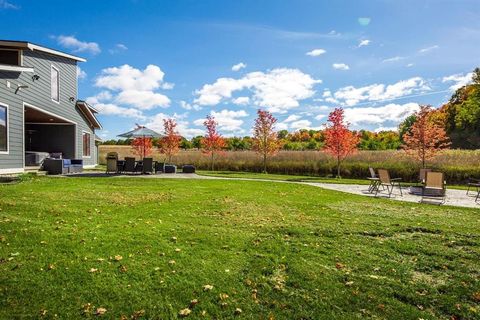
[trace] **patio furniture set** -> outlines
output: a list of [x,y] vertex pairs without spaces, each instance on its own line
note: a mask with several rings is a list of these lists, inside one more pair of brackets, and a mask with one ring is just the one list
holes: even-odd
[[[106,174],[147,174],[170,173],[177,173],[177,166],[173,164],[163,163],[165,162],[154,161],[153,158],[144,158],[141,160],[137,160],[133,157],[127,157],[123,160],[118,159],[118,154],[114,153],[109,153],[107,156],[107,161]],[[195,166],[191,165],[182,165],[182,173],[195,173]]]
[[[416,184],[409,187],[409,193],[415,195],[421,196],[421,202],[435,202],[439,201],[439,204],[444,203],[446,198],[446,183],[443,172],[435,172],[430,169],[420,169],[419,174],[419,182]],[[377,174],[374,169],[369,167],[370,177],[366,178],[370,181],[368,192],[377,195],[385,190],[390,198],[395,187],[398,187],[401,196],[403,196],[401,183],[401,178],[391,178],[388,170],[383,169],[379,169]],[[476,193],[475,198],[476,203],[480,198],[480,179],[470,179],[467,190],[467,196],[472,189],[475,189]]]

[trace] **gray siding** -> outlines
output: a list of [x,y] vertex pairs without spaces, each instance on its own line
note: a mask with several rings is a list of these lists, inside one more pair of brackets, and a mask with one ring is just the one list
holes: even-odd
[[[54,114],[76,123],[75,136],[75,158],[82,159],[83,152],[82,143],[82,132],[86,131],[91,133],[91,157],[83,158],[85,166],[96,164],[97,159],[94,140],[94,129],[90,127],[88,122],[75,105],[75,102],[78,98],[77,93],[76,61],[69,59],[36,51],[23,51],[23,66],[33,67],[36,75],[40,76],[39,80],[32,81],[32,73],[0,72],[0,102],[9,105],[9,154],[0,154],[0,169],[15,168],[23,168],[23,155],[24,151],[23,140],[23,103],[27,104]],[[52,65],[58,69],[60,74],[60,103],[51,100],[50,70]],[[27,85],[30,88],[20,90],[15,96],[16,84]],[[11,82],[11,89],[6,86],[7,80]],[[69,97],[74,97],[74,101],[70,101]]]

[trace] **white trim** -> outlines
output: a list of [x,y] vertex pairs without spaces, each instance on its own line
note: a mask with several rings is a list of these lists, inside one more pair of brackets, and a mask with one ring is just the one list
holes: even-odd
[[29,72],[33,73],[35,68],[31,67],[16,66],[0,64],[0,70],[2,71],[21,72]]
[[40,125],[75,125],[72,123],[50,123],[40,122],[42,123],[34,122],[25,122],[25,124]]
[[[60,72],[59,68],[51,64],[51,68],[50,87],[51,100],[56,103],[59,104],[60,104]],[[57,94],[58,100],[55,100],[52,96],[52,69],[55,69],[57,72]]]
[[[92,137],[92,133],[84,130],[82,130],[82,158],[84,158],[88,159],[92,158],[92,142],[91,144]],[[86,133],[90,135],[90,139],[89,150],[90,155],[89,156],[85,156],[84,153],[84,148],[83,141],[84,141],[83,137],[84,133]]]
[[3,155],[8,155],[10,150],[10,144],[9,146],[10,139],[10,135],[9,131],[10,129],[10,117],[9,106],[6,104],[0,102],[0,107],[2,107],[6,108],[6,130],[7,146],[7,150],[5,151],[0,150],[0,154]]
[[9,168],[7,169],[0,169],[0,174],[9,174],[22,173],[24,172],[24,168]]
[[80,62],[86,62],[86,59],[75,56],[68,54],[55,50],[44,47],[30,43],[28,43],[27,46],[30,50],[35,50],[45,52],[51,54],[68,58],[79,61]]

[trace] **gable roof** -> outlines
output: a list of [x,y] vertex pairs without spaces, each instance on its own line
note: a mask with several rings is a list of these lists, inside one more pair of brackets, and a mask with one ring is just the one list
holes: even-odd
[[102,129],[102,126],[94,114],[99,112],[91,106],[89,104],[82,100],[77,100],[76,105],[79,109],[85,116],[92,126],[96,129]]
[[80,62],[86,62],[86,59],[76,56],[59,51],[35,44],[25,41],[4,40],[0,40],[0,47],[5,47],[9,48],[27,50],[25,49],[38,51],[71,59]]

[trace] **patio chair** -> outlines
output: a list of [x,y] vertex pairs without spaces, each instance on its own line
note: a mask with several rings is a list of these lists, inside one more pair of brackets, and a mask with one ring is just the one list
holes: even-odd
[[470,191],[471,188],[475,188],[477,193],[480,191],[480,179],[470,178],[467,184],[467,190],[466,194],[469,195]]
[[149,173],[153,174],[154,170],[153,163],[153,158],[144,158],[142,164],[142,173],[144,174]]
[[388,170],[382,169],[378,169],[378,173],[379,181],[376,188],[375,193],[376,197],[379,192],[380,187],[384,188],[383,189],[387,188],[388,195],[390,198],[394,188],[396,186],[398,187],[400,191],[400,195],[403,196],[403,195],[400,183],[401,178],[390,178],[390,176]]
[[421,202],[425,202],[425,200],[432,200],[436,201],[440,199],[442,201],[438,204],[441,204],[445,202],[446,192],[446,183],[444,179],[444,173],[440,172],[435,172],[431,171],[426,173],[425,185],[424,185],[422,193],[422,197]]
[[135,158],[131,157],[125,157],[125,162],[123,170],[123,172],[128,172],[132,173],[136,172],[136,169]]
[[367,178],[370,182],[370,184],[368,188],[368,192],[371,193],[373,193],[376,189],[379,182],[379,179],[375,171],[372,167],[369,167],[370,177],[367,177]]
[[426,183],[425,182],[427,172],[431,172],[433,170],[429,169],[423,168],[421,170],[420,168],[419,175],[419,182],[422,184]]

